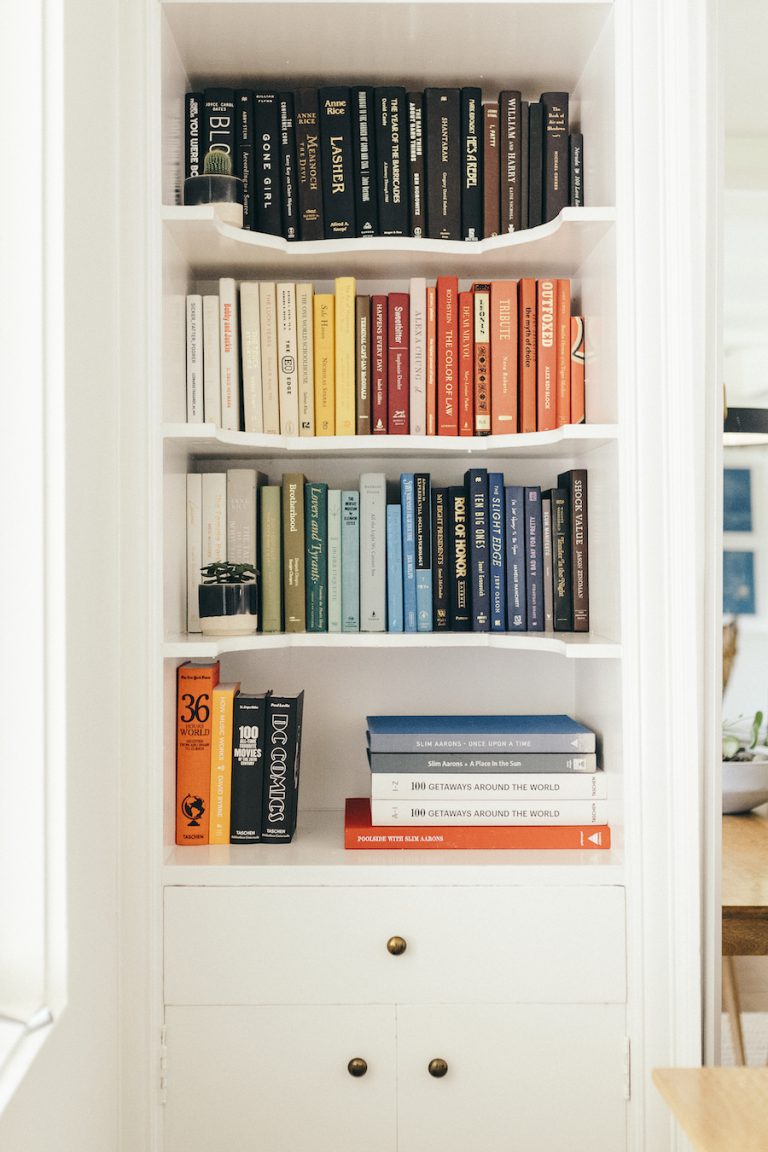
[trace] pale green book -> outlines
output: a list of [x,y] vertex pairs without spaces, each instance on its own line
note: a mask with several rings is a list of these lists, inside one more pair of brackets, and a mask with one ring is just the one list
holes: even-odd
[[262,619],[261,629],[265,633],[278,633],[283,630],[282,615],[281,510],[281,487],[277,485],[265,485],[260,489],[261,505],[260,530],[261,558],[261,597]]

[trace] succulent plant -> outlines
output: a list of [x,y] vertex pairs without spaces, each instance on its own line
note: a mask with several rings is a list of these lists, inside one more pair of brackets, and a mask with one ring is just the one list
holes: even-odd
[[722,755],[724,760],[752,760],[755,756],[755,749],[759,746],[760,736],[764,715],[762,711],[757,711],[751,721],[741,716],[734,720],[723,721],[722,730]]
[[213,175],[232,176],[232,162],[229,154],[220,150],[213,150],[206,153],[204,160],[203,175]]
[[256,581],[256,569],[248,564],[236,564],[224,562],[216,562],[201,568],[202,584],[224,584],[237,585]]

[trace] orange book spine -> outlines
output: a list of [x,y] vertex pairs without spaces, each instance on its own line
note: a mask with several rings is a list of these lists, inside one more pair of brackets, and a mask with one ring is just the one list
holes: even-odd
[[212,735],[212,695],[219,678],[220,666],[218,660],[205,664],[184,663],[177,671],[177,771],[176,794],[176,843],[180,845],[206,845],[209,838],[210,771]]
[[458,374],[459,356],[458,339],[459,335],[458,314],[458,279],[451,276],[441,276],[437,278],[436,291],[437,352],[436,357],[437,407],[437,435],[458,435]]
[[436,435],[436,361],[437,339],[436,312],[436,290],[434,286],[427,286],[426,363],[426,427],[427,435]]
[[557,383],[556,400],[556,414],[558,427],[571,423],[571,288],[569,279],[557,279],[556,318]]
[[576,424],[585,422],[585,326],[584,317],[571,316],[571,423]]
[[488,435],[491,430],[490,374],[491,370],[490,359],[490,283],[473,283],[472,288],[474,303],[474,426],[476,435]]
[[517,283],[513,281],[493,281],[491,287],[490,304],[491,414],[491,434],[505,434],[514,433],[518,431],[517,412],[518,407],[517,384],[518,331],[517,314]]
[[557,426],[556,393],[557,361],[556,336],[556,282],[551,279],[538,280],[537,305],[537,431],[555,430]]
[[469,291],[459,293],[459,436],[474,436],[474,306],[473,293]]
[[228,844],[230,840],[233,717],[234,699],[240,687],[239,683],[220,683],[214,689],[212,697],[212,736],[210,766],[210,815],[209,844]]
[[523,433],[535,432],[537,428],[537,313],[536,305],[537,289],[535,280],[527,278],[519,281],[519,430]]

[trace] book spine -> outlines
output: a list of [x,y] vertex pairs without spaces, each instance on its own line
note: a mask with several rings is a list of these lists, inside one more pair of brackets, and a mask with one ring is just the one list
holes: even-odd
[[305,476],[297,473],[283,474],[282,495],[282,523],[284,607],[286,633],[306,631],[306,606],[304,492]]
[[297,189],[298,178],[297,167],[294,98],[291,92],[282,92],[277,95],[280,138],[281,205],[282,213],[282,234],[289,241],[299,240],[299,215]]
[[519,383],[519,430],[523,433],[535,432],[537,425],[537,313],[536,305],[537,291],[536,280],[525,278],[519,281],[518,293],[519,303],[518,339],[519,349],[518,379]]
[[472,629],[469,566],[469,535],[467,501],[465,487],[453,486],[448,489],[448,562],[449,586],[450,630],[455,631],[468,631]]
[[556,379],[556,418],[558,427],[571,423],[570,399],[571,393],[570,367],[571,361],[571,294],[570,279],[557,279],[556,284],[556,358],[557,362]]
[[499,107],[497,102],[483,105],[483,238],[498,236],[500,232],[500,152],[499,129]]
[[[597,774],[597,758],[595,753],[572,754],[543,752],[499,753],[493,753],[390,752],[370,752],[368,758],[372,774],[398,775],[402,780],[411,774],[428,781],[435,772],[449,778],[457,775],[463,778],[514,775],[517,779],[530,777],[539,779],[543,776],[559,779],[566,774]],[[606,792],[603,774],[599,773],[600,785],[589,787],[585,798],[603,798]],[[547,789],[548,780],[544,780],[543,789]]]
[[213,693],[219,679],[219,661],[204,664],[182,663],[177,673],[176,820],[176,843],[180,845],[207,844],[209,838],[210,816],[210,779],[213,720],[211,709]]
[[245,432],[263,432],[262,387],[262,362],[260,316],[260,292],[258,282],[243,281],[240,286],[240,328],[242,363],[243,420]]
[[277,93],[269,91],[255,91],[253,95],[254,107],[254,216],[257,230],[262,233],[279,236],[283,235],[281,156],[280,129],[280,118]]
[[276,284],[262,281],[259,285],[259,301],[262,371],[262,417],[264,433],[277,435],[280,431],[279,378],[278,365],[278,318]]
[[569,124],[569,97],[567,92],[546,92],[541,94],[541,103],[543,107],[543,223],[553,219],[569,204],[569,165],[568,146]]
[[314,398],[314,342],[313,301],[314,291],[312,283],[299,283],[295,285],[296,301],[298,395],[299,415],[299,436],[315,436]]
[[335,283],[335,434],[339,436],[354,436],[356,427],[356,365],[355,342],[355,312],[356,282],[354,277],[337,277]]
[[416,604],[416,627],[418,632],[431,632],[433,628],[432,599],[432,540],[431,517],[431,478],[429,473],[414,473],[415,532],[415,582]]
[[556,398],[557,364],[556,334],[557,328],[556,305],[556,281],[549,279],[538,280],[537,305],[537,431],[553,431],[557,426]]
[[233,278],[226,277],[219,279],[220,325],[220,353],[222,429],[238,431],[241,426],[241,400],[238,301],[237,283]]
[[380,632],[386,629],[386,481],[384,473],[362,473],[360,477],[360,630],[364,632]]
[[553,488],[550,493],[552,513],[553,597],[553,626],[555,631],[571,631],[573,617],[571,567],[571,535],[568,493],[565,488]]
[[544,121],[544,107],[540,101],[529,103],[529,149],[528,218],[528,227],[535,227],[543,223]]
[[276,287],[278,327],[278,386],[280,433],[286,436],[299,436],[299,411],[297,345],[296,302],[294,283],[278,283]]
[[599,800],[556,800],[536,799],[508,801],[497,799],[471,803],[464,801],[440,800],[423,798],[419,801],[398,801],[371,799],[371,819],[373,825],[468,825],[579,825],[584,826],[605,825],[608,813],[607,802]]
[[541,507],[542,525],[542,569],[544,620],[544,631],[550,632],[554,630],[553,581],[552,528],[551,513],[551,500],[548,493],[542,493]]
[[450,612],[448,586],[448,489],[444,487],[433,487],[431,495],[432,561],[432,612],[434,631],[447,631],[450,627]]
[[569,137],[569,205],[573,207],[585,207],[584,192],[583,134],[578,132],[572,132]]
[[524,489],[525,509],[525,546],[527,627],[527,631],[544,631],[542,552],[541,491],[536,485]]
[[426,278],[415,277],[410,280],[409,310],[410,316],[409,400],[409,430],[412,435],[426,435],[426,363],[427,317]]
[[410,361],[409,339],[410,335],[409,298],[408,293],[398,292],[391,292],[388,297],[388,431],[392,434],[408,434],[409,428],[410,381],[409,379]]
[[403,632],[417,632],[416,580],[415,565],[416,560],[415,525],[415,482],[413,473],[403,473],[400,478],[401,496],[402,540],[403,625]]
[[217,427],[221,426],[221,385],[220,362],[220,337],[219,333],[220,317],[219,295],[204,295],[203,300],[203,382],[204,416],[205,421]]
[[343,570],[342,551],[343,547],[342,534],[342,490],[329,488],[327,496],[328,542],[328,633],[340,633],[342,629],[342,614],[343,592],[342,578]]
[[234,703],[233,721],[230,844],[259,842],[261,838],[266,714],[266,694],[256,695],[237,694]]
[[305,241],[324,239],[318,95],[316,90],[304,88],[294,92],[294,115],[297,157],[297,193],[300,240]]
[[202,174],[204,156],[201,150],[201,108],[204,95],[200,92],[187,92],[185,96],[185,127],[184,170],[185,178],[195,177]]
[[374,118],[374,91],[372,87],[361,86],[352,88],[351,105],[356,231],[358,237],[379,235]]
[[200,165],[204,166],[205,157],[208,152],[221,151],[230,157],[233,173],[237,173],[235,114],[235,94],[232,88],[206,88],[203,95],[202,153]]
[[402,633],[404,629],[403,580],[402,519],[401,505],[393,504],[386,507],[387,523],[387,632]]
[[238,162],[234,173],[243,181],[243,228],[255,230],[254,201],[254,148],[253,125],[253,95],[251,91],[241,90],[236,93],[235,101],[236,113],[236,138]]
[[491,356],[490,333],[490,283],[473,285],[474,322],[474,435],[488,435],[491,431]]
[[203,349],[202,296],[197,294],[187,294],[186,299],[186,405],[188,423],[204,423]]
[[394,800],[436,800],[444,798],[466,799],[471,802],[484,802],[499,797],[505,800],[552,801],[606,799],[605,773],[574,772],[557,774],[497,772],[443,773],[434,771],[422,772],[408,770],[400,772],[390,771],[373,773],[371,779],[371,799]]
[[306,631],[311,632],[328,632],[328,516],[327,512],[328,486],[324,483],[307,482],[304,487],[305,517],[305,570],[306,592]]
[[436,423],[436,380],[437,346],[436,291],[436,286],[427,286],[426,293],[426,324],[425,405],[426,435],[435,435],[437,431]]
[[313,307],[314,311],[314,378],[315,400],[315,435],[320,436],[335,435],[335,299],[333,294],[317,293],[314,297]]
[[227,532],[226,556],[228,562],[239,565],[244,564],[255,569],[257,558],[256,528],[257,518],[256,504],[257,498],[257,474],[255,469],[247,468],[232,468],[227,471],[226,480],[227,514],[226,518]]
[[452,276],[438,276],[436,286],[437,348],[436,367],[437,409],[437,435],[458,435],[458,370],[459,358],[458,335],[458,279]]
[[519,166],[520,178],[520,216],[521,220],[520,225],[521,229],[527,229],[529,225],[528,220],[529,157],[529,102],[522,99],[521,104],[520,139],[520,162]]
[[472,291],[459,292],[459,354],[458,377],[458,431],[461,436],[474,436],[475,417],[474,412],[475,403],[474,398],[474,299]]
[[460,103],[460,132],[462,165],[460,198],[461,212],[461,234],[464,241],[482,240],[483,232],[482,144],[483,132],[482,92],[480,88],[461,88]]
[[341,508],[341,631],[347,633],[360,631],[360,496],[358,490],[349,490],[342,493]]
[[584,317],[571,316],[571,423],[578,424],[585,422],[585,322]]
[[588,529],[587,480],[587,472],[583,469],[574,469],[558,476],[558,487],[566,488],[569,498],[569,504],[571,535],[571,569],[573,620],[573,632],[587,633],[589,629]]
[[424,112],[426,132],[427,236],[433,239],[459,240],[461,236],[461,171],[460,94],[457,88],[427,88],[424,93]]
[[500,146],[500,229],[502,234],[519,231],[521,227],[521,91],[502,91],[499,98]]
[[290,842],[295,831],[298,801],[299,766],[303,692],[297,697],[269,696],[267,706],[267,719],[262,828],[262,841],[281,843]]
[[506,583],[505,560],[505,513],[504,478],[502,473],[489,472],[489,583],[490,605],[490,631],[506,631]]
[[370,297],[366,295],[357,295],[355,303],[355,339],[356,361],[356,435],[369,435],[371,431],[371,344],[370,321]]
[[210,774],[210,807],[209,844],[228,844],[230,839],[233,726],[234,699],[239,689],[238,683],[219,684],[213,689],[211,707],[212,728]]
[[277,485],[267,485],[260,489],[260,511],[261,609],[261,632],[273,634],[282,632],[283,626],[281,542],[282,538],[281,509],[281,487]]
[[187,594],[186,626],[189,633],[197,633],[201,631],[198,600],[198,587],[201,581],[202,551],[202,478],[200,474],[188,473],[186,477],[186,528]]
[[319,120],[320,128],[324,234],[326,239],[356,236],[351,104],[350,89],[345,87],[327,87],[319,89]]
[[423,117],[423,94],[419,92],[409,92],[407,98],[409,137],[409,188],[410,236],[421,238],[427,235],[426,224],[426,192]]
[[517,416],[518,407],[517,372],[518,347],[517,316],[517,282],[509,280],[492,282],[490,300],[491,415],[491,432],[495,434],[516,433],[518,429]]
[[507,631],[527,631],[527,609],[525,543],[525,503],[524,488],[520,486],[507,486],[505,490],[505,542]]
[[482,469],[468,469],[465,475],[469,527],[468,536],[468,558],[472,631],[490,631],[489,553],[488,470]]
[[202,476],[202,567],[226,561],[226,543],[227,539],[226,516],[226,474],[222,472],[204,472]]
[[377,189],[380,235],[385,236],[408,236],[410,232],[410,221],[408,187],[409,183],[409,168],[408,135],[409,131],[408,112],[405,89],[400,87],[378,87],[374,94],[376,142]]
[[373,434],[386,434],[388,430],[388,300],[386,295],[375,295],[371,297],[372,369],[371,399],[372,403],[371,417]]

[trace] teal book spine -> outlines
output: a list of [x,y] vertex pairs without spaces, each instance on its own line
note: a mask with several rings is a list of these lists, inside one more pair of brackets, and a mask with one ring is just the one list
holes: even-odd
[[403,632],[403,575],[402,552],[402,525],[401,506],[397,504],[387,505],[387,628],[388,632]]
[[360,628],[360,529],[359,492],[355,490],[341,492],[341,631],[346,632],[358,632]]
[[328,489],[328,632],[339,634],[342,630],[342,552],[341,519],[342,495],[341,489]]
[[306,590],[306,631],[311,632],[326,632],[328,628],[328,580],[327,561],[328,543],[327,500],[328,484],[306,482],[305,487],[305,568]]

